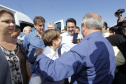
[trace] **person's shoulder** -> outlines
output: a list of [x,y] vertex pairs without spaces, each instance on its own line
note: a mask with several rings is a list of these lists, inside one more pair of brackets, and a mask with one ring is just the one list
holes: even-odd
[[123,39],[123,35],[119,34],[115,34],[115,35],[110,36],[106,38],[113,46],[115,46],[119,45],[121,40]]
[[35,31],[31,32],[25,35],[25,37],[29,37],[34,35],[35,33]]
[[123,35],[119,34],[114,34],[116,35],[112,35],[106,38],[106,39],[110,40],[119,39],[121,37],[123,37]]
[[64,36],[65,36],[69,33],[66,32],[59,35]]

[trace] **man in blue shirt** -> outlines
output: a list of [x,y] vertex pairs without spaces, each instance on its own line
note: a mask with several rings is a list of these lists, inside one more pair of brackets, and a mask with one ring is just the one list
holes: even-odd
[[42,50],[45,46],[44,43],[42,39],[42,33],[44,32],[45,26],[45,19],[44,18],[40,16],[36,16],[34,19],[34,27],[36,30],[30,33],[26,34],[26,36],[24,38],[23,44],[25,49],[25,53],[27,54],[29,62],[30,69],[31,71],[35,60],[34,55],[34,51],[38,48],[42,48]]
[[82,22],[81,32],[84,38],[81,41],[81,42],[76,45],[67,52],[65,53],[59,58],[54,61],[50,59],[46,56],[42,54],[38,56],[35,62],[33,70],[34,74],[38,74],[42,76],[44,80],[53,81],[57,81],[62,80],[71,76],[71,84],[111,84],[114,77],[114,73],[116,65],[116,60],[115,58],[113,49],[111,44],[103,37],[101,32],[103,25],[103,21],[100,15],[98,15],[94,13],[89,13],[83,17]]

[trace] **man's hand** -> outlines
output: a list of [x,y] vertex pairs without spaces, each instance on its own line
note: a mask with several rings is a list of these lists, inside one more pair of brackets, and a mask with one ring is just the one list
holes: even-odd
[[[75,44],[81,43],[79,42],[83,39],[81,38],[77,38],[77,43],[74,43]],[[73,44],[73,39],[72,38],[72,42]]]
[[77,44],[81,42],[80,41],[83,39],[81,38],[77,38]]
[[37,56],[43,53],[43,49],[39,48],[35,50],[34,53],[34,57],[37,58]]

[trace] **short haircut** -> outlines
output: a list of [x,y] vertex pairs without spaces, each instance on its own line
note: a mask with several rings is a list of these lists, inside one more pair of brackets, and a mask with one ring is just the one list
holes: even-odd
[[35,25],[39,22],[45,22],[45,19],[44,18],[40,16],[36,16],[33,21]]
[[80,32],[80,29],[77,25],[75,29],[78,29]]
[[103,20],[101,16],[100,15],[96,15],[99,17],[95,17],[90,13],[88,14],[87,14],[83,17],[81,25],[83,25],[85,23],[87,27],[91,29],[95,29],[102,30],[103,26]]
[[15,24],[15,28],[14,32],[17,32],[18,30],[22,31],[21,30],[20,26],[16,25]]
[[6,13],[10,14],[14,19],[14,15],[9,11],[4,9],[0,9],[0,16],[1,18],[2,14]]
[[107,22],[104,22],[103,28],[104,26],[106,30],[108,27]]
[[25,28],[24,26],[23,33],[26,29],[27,30],[28,27],[31,28],[31,26],[26,26]]
[[57,26],[55,23],[51,22],[49,23],[47,23],[47,25],[51,25],[52,28],[53,26],[56,30]]
[[46,30],[44,33],[42,38],[45,45],[46,46],[51,46],[52,44],[52,40],[58,39],[60,36],[60,31],[56,29],[49,29],[51,30]]
[[114,28],[115,27],[111,27],[109,30],[110,33],[112,33],[116,32]]
[[107,22],[104,22],[104,27],[108,27]]
[[74,23],[76,27],[76,20],[72,18],[70,18],[66,20],[66,25],[67,27],[67,23],[70,22]]

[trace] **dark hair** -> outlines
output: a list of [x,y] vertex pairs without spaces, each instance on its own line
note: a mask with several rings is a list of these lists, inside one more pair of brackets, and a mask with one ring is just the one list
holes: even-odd
[[112,28],[109,28],[109,32],[112,33],[116,32],[115,31],[114,27],[110,27]]
[[14,15],[9,11],[4,9],[0,9],[0,18],[2,14],[6,13],[10,14],[14,19]]
[[51,30],[46,30],[44,33],[42,38],[45,45],[46,46],[51,46],[52,44],[52,40],[56,39],[60,37],[60,31],[56,29],[49,29]]
[[104,26],[106,30],[108,27],[107,22],[104,22],[103,28]]
[[14,32],[18,32],[16,31],[21,30],[20,26],[16,25],[15,24],[15,28]]
[[80,32],[80,29],[77,25],[75,29],[78,29]]
[[70,22],[74,23],[76,27],[76,20],[72,18],[70,18],[66,20],[66,25],[67,27],[67,23]]
[[45,22],[45,19],[44,18],[40,16],[36,16],[33,21],[35,25],[39,22]]

